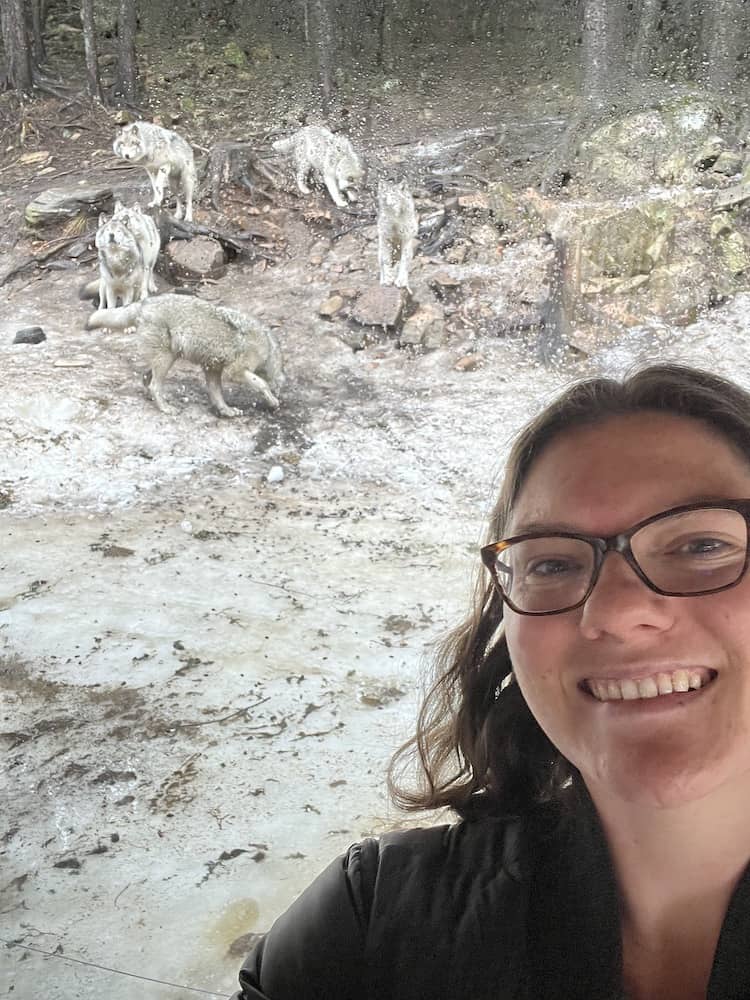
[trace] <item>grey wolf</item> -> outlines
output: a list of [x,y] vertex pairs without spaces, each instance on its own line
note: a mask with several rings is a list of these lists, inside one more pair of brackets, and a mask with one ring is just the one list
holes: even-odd
[[363,176],[364,172],[360,161],[350,142],[346,137],[334,134],[324,127],[306,126],[287,138],[272,143],[275,150],[292,155],[294,163],[296,180],[299,190],[304,194],[311,193],[307,182],[312,171],[322,179],[335,204],[342,208],[347,205],[347,198],[351,201],[357,200],[354,188]]
[[176,219],[183,218],[182,194],[185,200],[185,220],[193,221],[193,194],[197,180],[193,152],[187,141],[173,131],[148,122],[138,121],[124,127],[113,142],[113,150],[116,156],[127,161],[141,165],[146,169],[153,189],[153,197],[148,207],[160,206],[168,184],[176,196]]
[[393,285],[410,291],[408,282],[410,265],[414,254],[414,246],[418,231],[418,218],[414,202],[406,181],[396,183],[380,180],[378,187],[378,251],[381,285]]
[[201,299],[177,294],[166,294],[121,308],[98,310],[89,317],[87,329],[107,328],[122,329],[135,326],[150,368],[147,378],[150,394],[157,407],[164,413],[176,412],[164,399],[162,392],[164,380],[176,359],[183,359],[201,367],[205,374],[210,401],[221,416],[238,416],[242,411],[228,405],[223,396],[221,381],[223,376],[252,386],[274,410],[279,406],[277,394],[285,382],[280,348],[273,333],[256,320],[234,309],[218,306]]
[[95,238],[99,259],[99,278],[83,286],[80,292],[80,298],[91,298],[98,295],[100,308],[114,308],[119,300],[123,306],[143,298],[156,291],[153,274],[160,247],[160,236],[155,223],[151,217],[143,212],[137,204],[129,208],[117,201],[112,219],[100,214],[98,231]]

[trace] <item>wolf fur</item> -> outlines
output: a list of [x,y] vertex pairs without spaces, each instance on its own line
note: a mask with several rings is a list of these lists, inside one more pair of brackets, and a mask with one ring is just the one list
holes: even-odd
[[145,121],[137,121],[124,127],[113,142],[113,152],[121,159],[142,165],[146,170],[152,185],[153,195],[149,207],[161,206],[168,184],[176,196],[175,218],[183,218],[182,194],[185,200],[184,214],[186,221],[193,221],[193,195],[197,180],[193,152],[187,141],[173,131]]
[[109,219],[101,214],[95,241],[99,257],[99,278],[82,286],[79,291],[79,297],[85,299],[99,297],[99,308],[115,308],[118,298],[122,305],[127,305],[156,291],[153,274],[161,243],[159,232],[153,219],[148,215],[142,212],[138,204],[128,208],[117,200],[113,217]]
[[413,197],[405,180],[398,183],[381,180],[378,186],[378,252],[380,272],[380,283],[384,285],[392,285],[409,290],[409,271],[413,257],[418,228],[418,218]]
[[275,150],[292,155],[294,163],[296,180],[299,190],[304,194],[311,193],[307,182],[312,171],[320,176],[335,203],[341,208],[347,205],[347,198],[351,201],[356,200],[355,187],[362,178],[364,173],[360,160],[348,139],[340,135],[335,135],[326,128],[317,126],[306,126],[287,138],[272,143]]
[[89,317],[87,329],[109,328],[122,330],[135,325],[150,367],[147,377],[151,398],[163,413],[172,413],[176,410],[165,401],[162,392],[164,380],[176,359],[183,359],[201,367],[205,374],[210,401],[220,414],[229,418],[243,412],[228,405],[224,399],[221,383],[222,375],[253,387],[273,409],[279,406],[277,394],[285,382],[280,348],[273,333],[253,318],[233,309],[219,306],[196,297],[165,293],[122,308],[98,310]]

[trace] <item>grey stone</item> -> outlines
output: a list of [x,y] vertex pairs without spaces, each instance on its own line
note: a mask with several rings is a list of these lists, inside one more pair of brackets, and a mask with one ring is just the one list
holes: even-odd
[[42,192],[26,206],[24,215],[27,223],[32,226],[69,219],[83,212],[102,210],[107,203],[111,201],[113,193],[111,186],[72,186],[68,188],[51,188]]
[[198,281],[203,278],[218,278],[226,274],[226,256],[220,242],[205,236],[200,236],[188,241],[173,241],[166,247],[166,255],[171,276],[178,280]]
[[352,319],[364,326],[379,326],[385,328],[392,328],[397,326],[401,317],[404,301],[402,290],[392,286],[382,286],[378,285],[365,290],[357,300],[353,307],[351,315]]
[[403,345],[426,345],[428,338],[433,347],[441,346],[444,338],[444,313],[437,305],[425,304],[419,306],[415,313],[406,319],[399,336],[399,342]]
[[17,331],[14,337],[13,344],[38,344],[46,340],[46,335],[41,327],[35,326],[34,327],[24,328]]
[[339,294],[333,294],[318,307],[318,311],[320,315],[329,318],[334,316],[344,305],[344,298]]

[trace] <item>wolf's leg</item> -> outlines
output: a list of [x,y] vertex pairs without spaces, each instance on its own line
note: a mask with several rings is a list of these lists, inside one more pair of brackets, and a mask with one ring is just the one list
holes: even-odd
[[187,169],[183,171],[182,180],[186,205],[185,214],[185,219],[188,223],[193,221],[193,198],[195,182],[196,178],[193,170]]
[[401,288],[405,288],[411,292],[408,282],[410,268],[414,252],[413,243],[411,240],[407,240],[402,243],[400,260],[398,266],[396,280],[396,285]]
[[154,172],[149,171],[149,173],[154,193],[154,197],[148,207],[153,207],[160,206],[163,202],[166,185],[169,177],[169,167],[163,166]]
[[212,404],[221,416],[230,417],[238,416],[242,414],[241,410],[237,408],[229,406],[224,399],[221,383],[221,374],[222,368],[210,368],[204,369],[205,373],[209,397]]
[[164,350],[154,354],[151,359],[151,371],[148,386],[151,397],[159,410],[167,414],[175,413],[176,409],[165,401],[162,395],[163,382],[174,362],[174,357],[170,351]]
[[296,171],[296,182],[301,193],[305,194],[309,194],[311,190],[306,182],[309,168],[303,166],[299,166]]
[[332,172],[326,172],[324,175],[324,182],[334,202],[340,207],[347,207],[347,202],[339,190],[335,176]]
[[386,285],[391,283],[392,278],[390,274],[390,259],[391,251],[389,241],[383,229],[381,228],[378,235],[378,255],[380,271],[380,284]]
[[273,410],[279,408],[279,400],[272,393],[267,383],[264,379],[248,369],[243,369],[243,377],[246,383],[257,390]]

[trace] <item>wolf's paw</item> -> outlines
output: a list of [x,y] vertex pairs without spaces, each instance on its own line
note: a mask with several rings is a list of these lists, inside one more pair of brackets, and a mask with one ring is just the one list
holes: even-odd
[[218,410],[220,416],[227,418],[232,418],[237,417],[243,415],[244,411],[240,409],[235,407],[227,406],[226,408],[222,408]]

